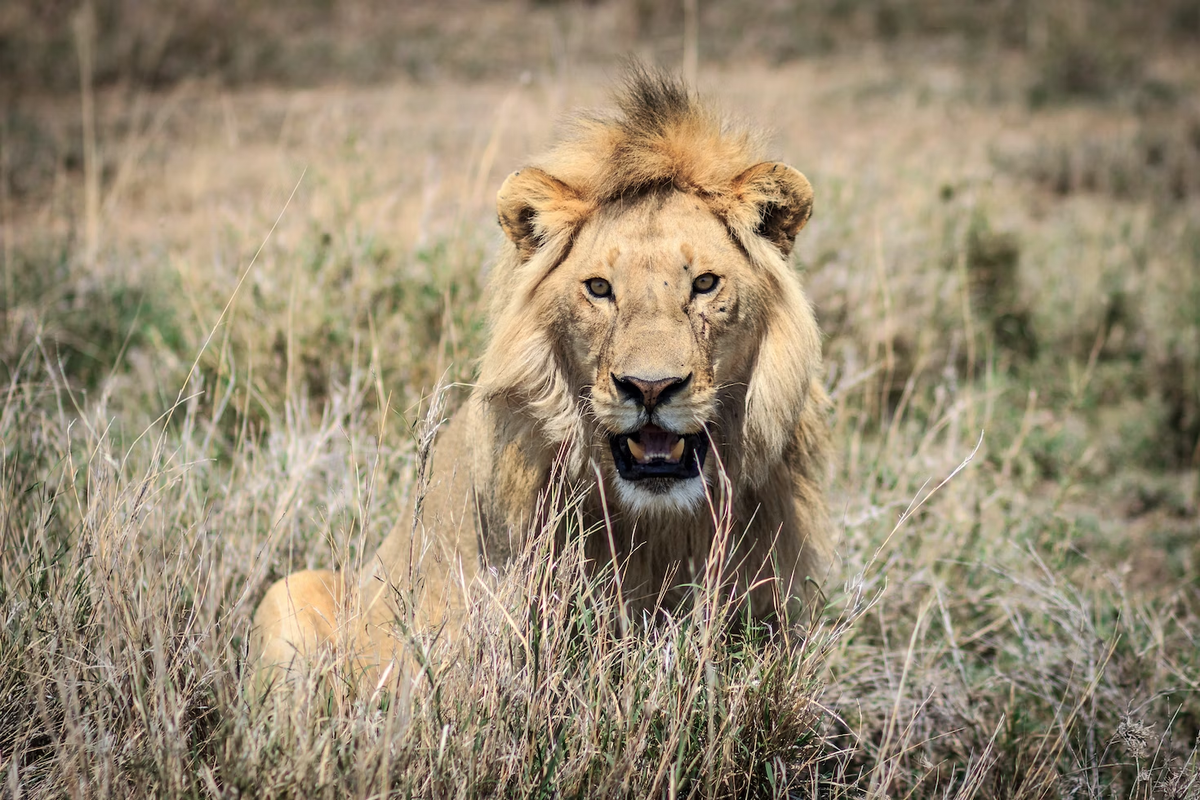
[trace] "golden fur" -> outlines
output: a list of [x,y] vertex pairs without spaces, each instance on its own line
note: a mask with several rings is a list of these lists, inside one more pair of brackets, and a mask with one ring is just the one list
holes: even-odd
[[[582,492],[580,514],[593,531],[586,544],[589,557],[607,562],[615,551],[629,603],[652,611],[661,589],[669,609],[687,601],[715,538],[713,507],[725,507],[738,545],[729,554],[729,588],[747,598],[755,615],[775,615],[826,578],[834,555],[822,493],[829,447],[818,328],[787,257],[812,208],[812,190],[804,176],[782,163],[761,161],[757,134],[721,120],[674,81],[634,70],[612,115],[582,117],[566,140],[538,163],[509,176],[498,193],[499,221],[508,238],[492,274],[491,338],[472,394],[437,442],[429,497],[415,543],[406,526],[389,536],[351,594],[325,573],[300,573],[271,587],[256,616],[256,654],[262,664],[289,663],[295,651],[311,652],[314,640],[330,640],[333,621],[354,618],[350,639],[381,664],[391,658],[390,632],[397,615],[428,624],[460,612],[463,589],[484,561],[500,565],[547,517],[547,489],[563,484]],[[619,442],[655,440],[695,447],[699,476],[646,477],[643,460],[619,469]],[[410,552],[423,553],[421,612],[415,619],[391,587],[410,585]]]

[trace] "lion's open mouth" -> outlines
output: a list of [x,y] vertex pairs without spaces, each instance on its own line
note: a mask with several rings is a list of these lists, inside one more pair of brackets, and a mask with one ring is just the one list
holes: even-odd
[[687,479],[699,476],[709,447],[705,434],[676,434],[662,429],[654,425],[646,425],[635,433],[610,435],[610,443],[618,473],[626,480],[636,481],[648,478],[664,478]]

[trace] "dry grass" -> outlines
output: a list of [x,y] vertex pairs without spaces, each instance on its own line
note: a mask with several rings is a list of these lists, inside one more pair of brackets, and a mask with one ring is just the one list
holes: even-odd
[[[29,98],[6,119],[0,157],[4,237],[0,377],[0,793],[14,797],[440,796],[1191,798],[1200,795],[1196,747],[1200,713],[1200,218],[1197,66],[1193,53],[1140,54],[1137,80],[1170,84],[1173,98],[1149,108],[1120,90],[1063,105],[1061,92],[1028,102],[1046,73],[1042,55],[993,54],[980,63],[874,49],[781,66],[711,67],[701,17],[700,88],[722,105],[775,126],[778,152],[807,173],[818,193],[817,214],[800,238],[796,259],[822,319],[841,457],[832,492],[844,569],[809,631],[740,630],[719,598],[705,598],[691,615],[624,634],[603,574],[587,576],[579,553],[538,542],[476,599],[468,645],[413,633],[414,671],[399,694],[338,703],[326,684],[301,687],[294,710],[256,704],[242,678],[250,614],[269,583],[295,568],[354,568],[395,525],[406,525],[422,400],[440,378],[469,381],[482,338],[485,275],[497,235],[491,198],[503,175],[549,141],[554,120],[569,107],[603,101],[603,72],[564,56],[530,65],[528,79],[391,80],[369,87],[234,90],[186,80],[158,93],[118,87],[96,92],[94,166],[84,168],[79,99]],[[88,226],[87,174],[96,193]]]

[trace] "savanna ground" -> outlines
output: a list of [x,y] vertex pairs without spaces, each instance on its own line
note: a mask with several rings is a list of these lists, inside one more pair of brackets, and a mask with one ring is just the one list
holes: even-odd
[[[704,2],[698,12],[648,2],[324,4],[98,2],[91,11],[29,0],[0,9],[0,257],[0,792],[9,797],[1076,797],[1197,798],[1200,786],[1200,13],[1194,2],[907,4]],[[407,515],[425,410],[437,382],[469,381],[482,339],[488,268],[499,239],[492,199],[503,176],[546,145],[568,109],[602,104],[623,52],[677,66],[694,29],[701,93],[730,111],[771,126],[777,154],[810,176],[818,204],[794,256],[823,326],[839,459],[831,491],[844,565],[808,633],[729,632],[720,598],[706,598],[692,615],[621,637],[600,574],[586,578],[575,554],[534,549],[476,599],[470,646],[412,632],[415,669],[399,694],[334,698],[327,684],[303,687],[294,713],[256,703],[243,678],[251,612],[271,581],[301,567],[355,567]]]

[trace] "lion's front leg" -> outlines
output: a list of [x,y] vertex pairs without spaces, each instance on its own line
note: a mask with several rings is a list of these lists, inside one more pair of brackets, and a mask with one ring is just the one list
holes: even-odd
[[251,637],[250,662],[255,665],[257,682],[263,688],[291,679],[300,668],[312,662],[324,651],[330,651],[336,642],[339,620],[345,607],[345,588],[341,574],[330,570],[307,570],[292,574],[271,586],[255,612]]

